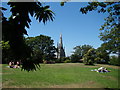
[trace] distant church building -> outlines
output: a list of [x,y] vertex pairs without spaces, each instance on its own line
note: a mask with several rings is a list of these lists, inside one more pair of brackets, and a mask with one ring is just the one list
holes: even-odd
[[60,40],[58,44],[57,42],[57,57],[58,59],[66,57],[65,56],[65,50],[64,49],[66,48],[63,48],[62,35],[61,33],[60,35]]

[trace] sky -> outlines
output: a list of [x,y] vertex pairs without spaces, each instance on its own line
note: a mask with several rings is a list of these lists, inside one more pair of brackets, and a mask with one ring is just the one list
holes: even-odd
[[[50,5],[50,8],[55,14],[54,18],[55,17],[54,21],[49,21],[45,24],[44,25],[41,21],[40,23],[32,17],[31,18],[32,22],[31,23],[30,29],[27,29],[29,37],[34,37],[42,34],[43,35],[50,36],[54,41],[54,45],[57,46],[57,42],[59,42],[60,34],[62,34],[63,41],[63,45],[65,48],[66,56],[70,56],[72,54],[74,46],[84,45],[84,44],[93,46],[94,48],[98,48],[103,43],[98,36],[99,36],[100,30],[99,32],[100,26],[104,24],[104,18],[107,17],[107,13],[97,13],[97,11],[93,11],[88,13],[89,14],[82,14],[80,11],[80,7],[83,7],[87,5],[87,2],[73,2],[65,3],[65,5],[61,7],[59,2],[46,2],[48,3],[44,3],[44,5]],[[5,15],[8,16],[10,15],[10,12],[5,12]],[[7,8],[9,8],[5,3],[1,4]]]

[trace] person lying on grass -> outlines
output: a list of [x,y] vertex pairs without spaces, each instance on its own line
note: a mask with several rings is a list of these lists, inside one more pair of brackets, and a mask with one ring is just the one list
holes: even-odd
[[101,67],[99,68],[98,68],[97,72],[111,72],[106,69],[108,68]]
[[100,68],[92,70],[90,71],[102,72],[109,72],[111,71],[106,69],[108,68],[101,67]]

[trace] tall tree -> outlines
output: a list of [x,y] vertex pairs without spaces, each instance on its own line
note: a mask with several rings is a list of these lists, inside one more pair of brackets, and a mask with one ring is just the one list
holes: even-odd
[[[39,63],[34,61],[34,60],[31,59],[31,55],[32,51],[30,47],[28,47],[25,43],[24,35],[26,34],[27,36],[27,32],[25,28],[27,27],[28,29],[30,26],[30,24],[31,20],[29,16],[31,15],[33,17],[40,22],[43,22],[45,24],[47,21],[52,20],[52,22],[54,18],[53,15],[54,14],[50,9],[49,11],[49,6],[41,6],[43,5],[39,2],[37,0],[33,0],[33,1],[34,2],[13,2],[8,2],[8,4],[11,8],[10,10],[12,14],[10,18],[8,20],[4,17],[3,16],[2,23],[2,31],[3,29],[2,35],[2,39],[5,41],[9,41],[10,47],[11,49],[14,54],[15,61],[16,60],[21,60],[23,64],[22,67],[22,69],[29,71],[32,70],[36,70],[36,67],[39,67]],[[36,1],[38,2],[35,2],[34,1]],[[29,61],[28,59],[29,57]]]
[[109,54],[106,50],[105,48],[101,47],[100,47],[96,49],[96,62],[99,63],[104,63],[108,64],[109,62]]
[[33,52],[34,55],[32,55],[39,59],[40,58],[41,60],[41,57],[43,61],[43,59],[46,60],[51,60],[55,58],[55,55],[56,49],[54,45],[53,46],[54,42],[51,38],[51,37],[43,35],[39,35],[41,36],[31,37],[26,38],[26,42],[28,46],[32,48]]
[[77,55],[78,56],[80,57],[78,58],[82,58],[84,55],[85,54],[89,51],[88,50],[92,48],[92,46],[90,45],[83,45],[81,46],[77,46],[73,48],[74,50],[73,54]]
[[76,54],[73,54],[70,56],[71,62],[76,63],[74,62],[79,62],[81,58],[80,56]]
[[84,55],[85,54],[89,51],[88,50],[93,48],[93,46],[89,45],[83,45],[81,46],[82,50],[82,58]]
[[82,50],[81,46],[77,46],[73,48],[74,50],[72,57],[73,56],[74,57],[78,57],[79,59],[82,58]]
[[120,24],[119,20],[120,22],[120,16],[119,18],[120,12],[120,1],[116,2],[92,2],[88,3],[89,5],[80,9],[80,11],[84,14],[88,13],[89,11],[96,10],[100,13],[102,12],[103,13],[107,12],[108,13],[108,17],[105,18],[105,22],[104,25],[101,26],[100,31],[101,29],[100,38],[103,42],[104,41],[103,45],[101,46],[104,46],[110,53],[114,53],[118,54],[118,58],[120,61]]
[[88,52],[89,49],[92,49],[92,46],[90,45],[80,45],[82,46],[77,46],[73,48],[74,50],[73,55],[72,53],[71,58],[72,62],[77,62],[81,59],[82,59],[84,55]]
[[91,48],[93,49],[89,49],[87,53],[84,55],[83,60],[84,64],[87,65],[94,65],[96,56],[95,51],[95,49]]

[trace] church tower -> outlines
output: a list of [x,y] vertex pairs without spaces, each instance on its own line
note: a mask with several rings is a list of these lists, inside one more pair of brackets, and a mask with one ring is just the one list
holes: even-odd
[[65,56],[65,52],[63,46],[62,38],[62,34],[60,34],[60,40],[58,44],[57,42],[57,57],[58,59],[66,57]]

